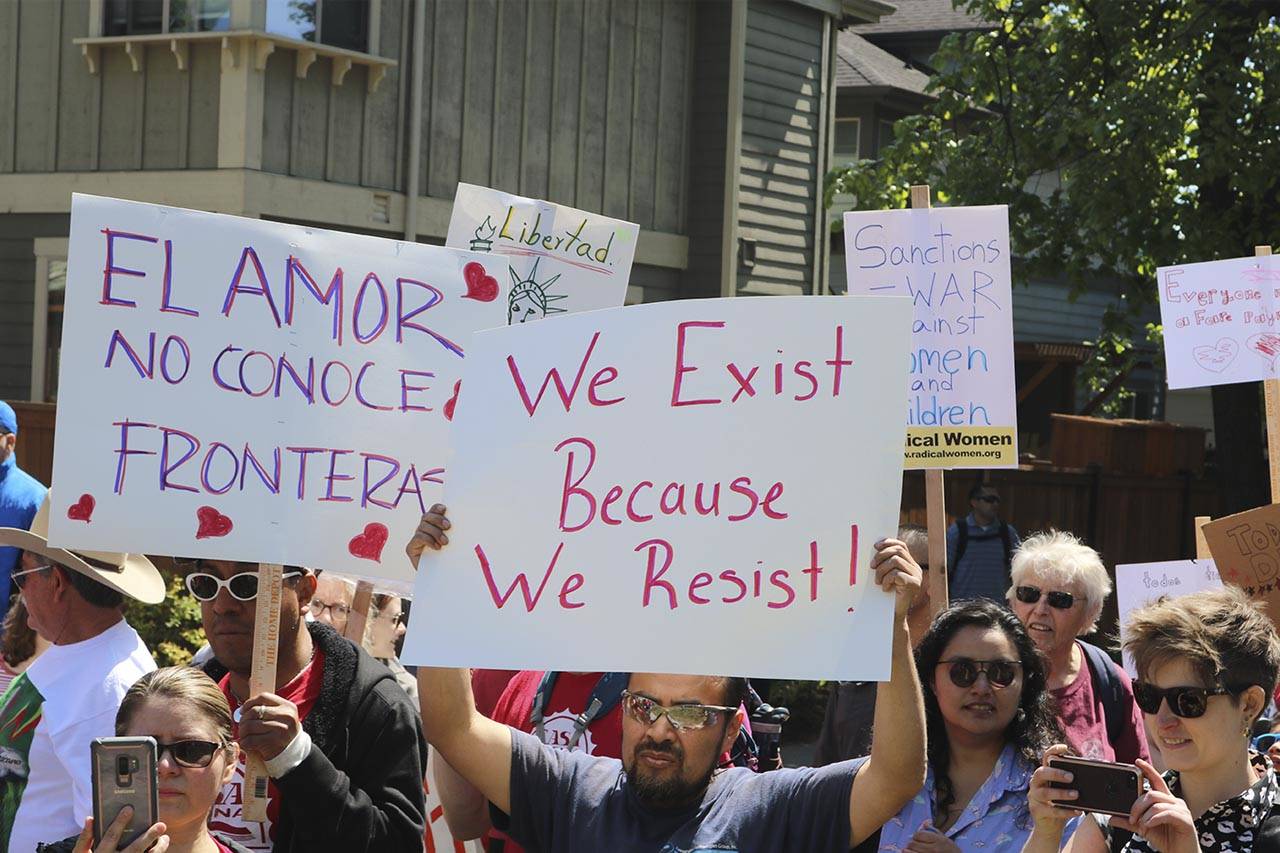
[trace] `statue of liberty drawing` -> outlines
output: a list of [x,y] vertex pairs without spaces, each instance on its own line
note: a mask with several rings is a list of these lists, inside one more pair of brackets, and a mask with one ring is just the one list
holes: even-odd
[[535,261],[527,278],[522,278],[513,267],[509,267],[512,284],[509,296],[508,324],[523,323],[531,319],[537,320],[553,313],[564,313],[567,309],[555,306],[554,303],[567,298],[567,294],[550,294],[549,289],[560,277],[559,273],[540,283],[537,279],[537,269],[540,258]]

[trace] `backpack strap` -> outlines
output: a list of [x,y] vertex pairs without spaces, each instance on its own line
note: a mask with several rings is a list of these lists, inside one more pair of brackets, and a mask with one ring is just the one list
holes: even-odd
[[[593,721],[610,713],[619,703],[629,680],[629,673],[609,672],[601,676],[588,698],[586,708],[575,718],[573,731],[567,749],[574,749],[583,734]],[[545,708],[556,682],[559,672],[549,671],[544,674],[534,698],[530,718],[536,737],[544,743],[544,726]]]
[[545,743],[544,734],[544,713],[546,704],[553,690],[559,673],[555,671],[545,671],[533,699],[530,716],[530,722],[539,741]]
[[969,535],[967,516],[962,516],[956,520],[957,534],[955,555],[947,569],[949,582],[954,583],[959,568],[968,545]]
[[1083,650],[1092,678],[1092,683],[1095,691],[1102,701],[1104,713],[1104,721],[1107,731],[1108,742],[1115,748],[1124,725],[1124,690],[1119,676],[1115,669],[1116,665],[1102,649],[1082,641],[1080,645]]

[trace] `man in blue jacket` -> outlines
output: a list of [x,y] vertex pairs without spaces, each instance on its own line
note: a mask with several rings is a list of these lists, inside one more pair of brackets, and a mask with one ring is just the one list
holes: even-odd
[[[18,425],[15,410],[6,402],[0,400],[0,526],[27,530],[45,497],[46,487],[17,466],[16,451]],[[0,620],[8,609],[11,587],[11,574],[19,562],[21,551],[14,547],[0,545]]]

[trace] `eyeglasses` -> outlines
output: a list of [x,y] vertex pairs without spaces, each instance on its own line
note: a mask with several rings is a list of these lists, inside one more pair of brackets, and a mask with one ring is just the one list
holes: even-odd
[[310,605],[310,609],[313,615],[318,618],[323,614],[325,610],[330,610],[333,617],[345,617],[349,615],[351,608],[347,605],[339,602],[331,603],[324,603],[318,599],[312,598]]
[[1208,697],[1239,692],[1223,687],[1207,688],[1195,686],[1183,686],[1167,688],[1159,688],[1146,682],[1134,681],[1133,686],[1135,702],[1145,714],[1157,714],[1163,701],[1167,699],[1171,712],[1182,718],[1198,718],[1206,714]]
[[720,706],[697,704],[682,704],[671,707],[662,706],[653,699],[623,691],[624,707],[633,719],[647,726],[653,725],[661,717],[665,715],[673,728],[679,731],[689,731],[698,730],[714,724],[719,720],[721,714],[734,713],[738,709]]
[[157,743],[157,756],[158,760],[163,757],[166,751],[170,754],[174,762],[181,766],[191,768],[204,768],[210,764],[215,753],[222,745],[218,743],[199,740],[186,740],[170,743]]
[[979,674],[985,674],[991,686],[997,688],[1004,688],[1010,686],[1016,678],[1021,661],[995,660],[976,660],[965,658],[956,658],[939,661],[937,665],[949,665],[948,675],[954,685],[961,688],[968,688],[975,683]]
[[[388,611],[377,611],[374,618],[379,619],[383,619],[390,618],[393,625],[402,625],[407,623],[407,614],[403,612],[396,613],[394,614]],[[313,604],[315,603],[313,598]]]
[[18,579],[24,576],[52,569],[55,567],[51,564],[45,564],[34,568],[11,573],[10,577],[18,591],[22,591],[24,587],[25,581]]
[[975,498],[973,500],[994,504],[1000,504],[1000,497],[997,495],[983,495]]
[[[245,602],[254,600],[258,594],[259,576],[255,570],[236,574],[225,580],[213,574],[198,572],[188,574],[185,579],[186,588],[193,597],[202,602],[213,601],[224,587],[234,599]],[[301,576],[301,571],[290,571],[283,574],[282,578]]]
[[1071,593],[1060,591],[1050,591],[1043,594],[1040,588],[1032,586],[1018,586],[1015,590],[1015,596],[1021,603],[1036,604],[1044,594],[1046,598],[1049,606],[1055,609],[1066,610],[1071,608],[1075,601],[1075,596]]

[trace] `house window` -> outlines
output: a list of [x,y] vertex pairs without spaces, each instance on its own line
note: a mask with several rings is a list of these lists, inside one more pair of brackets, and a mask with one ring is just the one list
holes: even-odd
[[266,15],[266,31],[281,35],[361,52],[367,51],[369,39],[370,0],[267,0]]
[[231,0],[106,0],[104,7],[104,35],[116,36],[187,32],[224,31],[230,29]]
[[[372,0],[265,0],[265,31],[279,35],[362,52],[368,52]],[[104,36],[120,36],[165,33],[224,31],[231,29],[231,0],[104,0]]]
[[67,240],[60,238],[40,238],[35,241],[36,266],[32,347],[31,400],[50,402],[56,401],[65,297]]
[[860,118],[837,118],[835,122],[835,135],[832,166],[838,168],[859,159],[860,143]]

